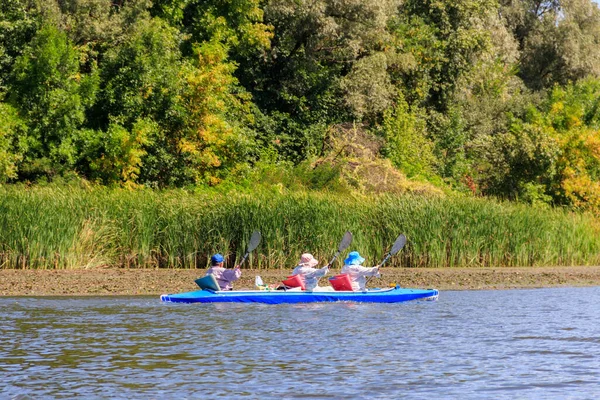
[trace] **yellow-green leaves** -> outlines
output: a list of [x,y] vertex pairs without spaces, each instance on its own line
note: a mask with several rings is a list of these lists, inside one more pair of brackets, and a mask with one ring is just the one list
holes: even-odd
[[233,94],[238,81],[233,77],[234,65],[226,60],[227,55],[225,47],[217,41],[213,41],[197,46],[195,50],[197,60],[188,71],[186,77],[186,87],[183,97],[188,118],[182,139],[179,144],[179,149],[188,159],[190,171],[193,175],[195,183],[217,184],[223,176],[224,170],[233,166],[240,155],[235,153],[235,143],[238,139],[239,131],[235,123],[228,118],[243,108],[243,97]]
[[24,122],[19,117],[15,109],[9,105],[4,103],[0,103],[0,183],[3,183],[10,179],[17,178],[18,162],[22,160],[26,143],[26,139],[24,133],[26,129]]
[[433,168],[435,163],[435,159],[432,152],[433,148],[433,144],[426,136],[426,130],[425,115],[422,110],[415,107],[409,107],[403,96],[399,95],[395,107],[386,111],[381,129],[381,131],[386,141],[384,148],[384,153],[392,162],[399,169],[410,177],[417,176],[430,177],[433,173]]

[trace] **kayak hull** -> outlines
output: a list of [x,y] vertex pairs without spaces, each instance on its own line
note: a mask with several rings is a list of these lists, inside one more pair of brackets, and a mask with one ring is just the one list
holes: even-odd
[[313,303],[324,302],[354,302],[377,303],[394,303],[415,300],[437,300],[439,293],[437,289],[412,289],[396,287],[388,289],[373,289],[362,292],[341,291],[335,292],[276,291],[266,291],[262,290],[250,291],[218,291],[202,290],[177,294],[164,294],[160,297],[163,302],[186,303],[252,303],[275,304]]

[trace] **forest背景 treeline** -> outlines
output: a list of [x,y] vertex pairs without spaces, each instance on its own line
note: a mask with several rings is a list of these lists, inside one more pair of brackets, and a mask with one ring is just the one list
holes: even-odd
[[[159,188],[238,184],[258,176],[276,181],[291,170],[303,174],[306,187],[336,187],[342,179],[348,187],[369,187],[376,171],[398,171],[412,180],[467,193],[596,212],[600,209],[600,9],[592,0],[230,0],[4,0],[0,5],[0,183],[44,182],[75,177],[105,185]],[[343,151],[349,145],[356,147],[353,152]]]

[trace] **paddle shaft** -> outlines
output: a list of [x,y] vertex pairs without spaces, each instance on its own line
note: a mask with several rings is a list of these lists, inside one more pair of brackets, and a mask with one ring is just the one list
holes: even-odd
[[328,264],[328,266],[331,266],[333,263],[337,258],[340,252],[341,251],[337,251],[334,256]]
[[390,257],[391,259],[392,254],[388,252],[388,253],[381,263],[378,265],[383,266],[389,259]]
[[244,263],[250,252],[248,251],[247,251],[242,258],[239,264],[237,265],[240,266]]

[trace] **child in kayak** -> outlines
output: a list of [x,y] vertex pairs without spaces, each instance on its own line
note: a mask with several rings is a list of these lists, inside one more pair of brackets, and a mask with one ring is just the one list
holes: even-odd
[[352,251],[344,261],[344,265],[341,271],[341,274],[347,274],[350,279],[352,287],[354,291],[362,291],[366,290],[366,276],[379,276],[379,265],[371,268],[360,266],[366,260],[356,251]]
[[219,286],[222,291],[229,290],[233,290],[232,282],[238,280],[241,276],[242,272],[238,264],[232,269],[227,269],[223,267],[224,257],[220,254],[217,253],[211,257],[211,267],[207,270],[206,275],[213,275],[217,281]]
[[318,269],[314,268],[318,265],[319,261],[314,258],[312,254],[306,253],[302,255],[300,261],[293,271],[291,275],[298,275],[304,281],[305,291],[311,291],[315,290],[318,286],[318,279],[326,275],[329,269],[328,265],[322,268]]

